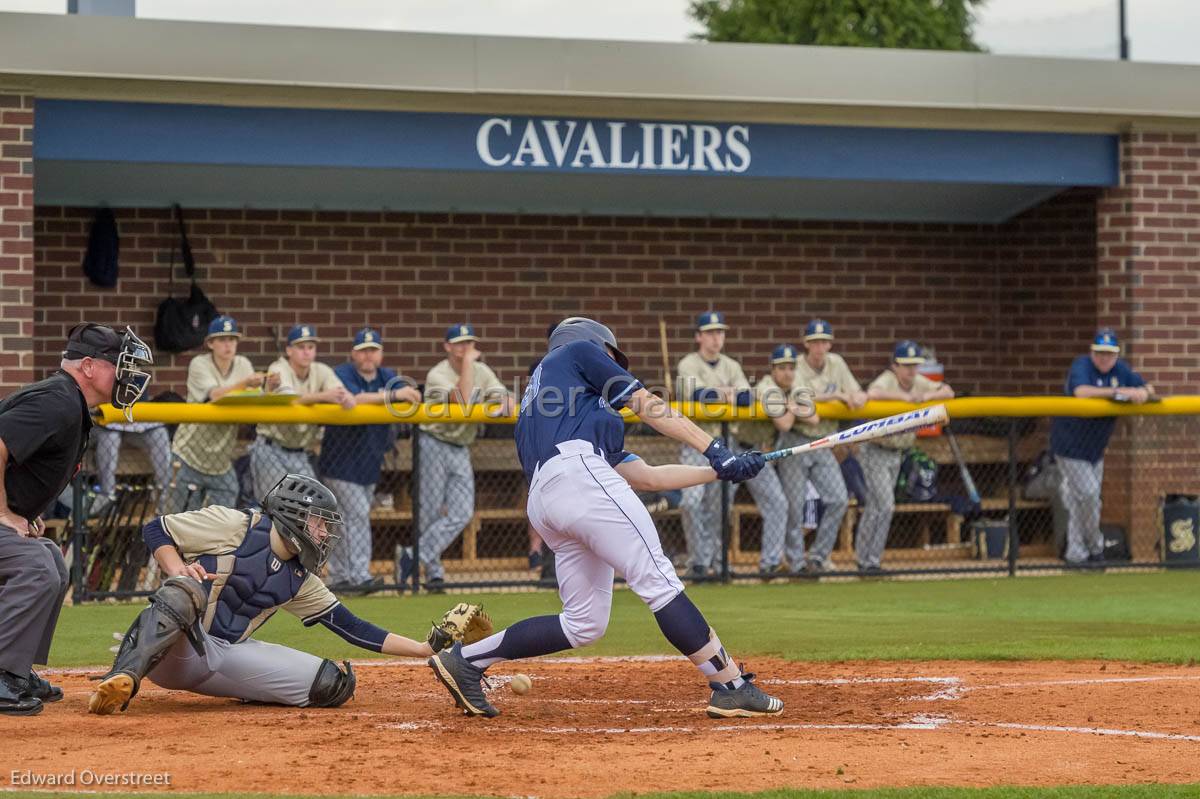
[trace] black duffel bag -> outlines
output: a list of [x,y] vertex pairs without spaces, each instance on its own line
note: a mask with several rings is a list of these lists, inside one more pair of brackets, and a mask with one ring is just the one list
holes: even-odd
[[199,347],[204,342],[209,323],[220,314],[198,285],[195,278],[195,262],[186,233],[180,205],[175,205],[173,209],[178,223],[180,239],[179,247],[185,271],[190,281],[190,292],[186,298],[181,299],[174,296],[175,247],[172,248],[169,296],[159,304],[156,315],[154,332],[155,346],[158,351],[173,353],[182,352]]

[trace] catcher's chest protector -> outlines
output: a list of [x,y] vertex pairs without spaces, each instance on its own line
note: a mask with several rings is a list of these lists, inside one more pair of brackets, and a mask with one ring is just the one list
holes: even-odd
[[270,545],[271,520],[263,515],[257,524],[249,523],[245,539],[234,552],[224,555],[203,555],[198,560],[208,573],[217,576],[204,584],[209,587],[209,603],[205,626],[211,636],[235,643],[247,637],[273,614],[277,608],[294,598],[308,574],[297,558],[283,561],[272,552]]

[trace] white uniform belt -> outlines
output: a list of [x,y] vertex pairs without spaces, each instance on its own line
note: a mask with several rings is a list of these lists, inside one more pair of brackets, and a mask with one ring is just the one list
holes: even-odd
[[596,446],[590,442],[585,441],[581,439],[573,439],[557,444],[556,447],[559,451],[561,455],[583,454],[588,453],[595,454],[597,450]]
[[580,439],[572,439],[555,445],[560,454],[552,457],[536,466],[530,484],[531,488],[538,483],[539,476],[548,465],[571,456],[587,454],[597,454],[597,448],[593,443]]

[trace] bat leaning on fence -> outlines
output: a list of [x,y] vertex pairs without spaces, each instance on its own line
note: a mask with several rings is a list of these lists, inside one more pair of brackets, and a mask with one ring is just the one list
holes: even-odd
[[807,452],[843,445],[865,442],[927,426],[947,422],[949,417],[944,405],[939,404],[871,421],[802,445],[770,452],[763,454],[766,460],[771,461]]
[[945,432],[959,471],[964,487],[967,492],[969,500],[976,505],[980,504],[981,498],[961,451],[958,443],[950,426],[946,426]]

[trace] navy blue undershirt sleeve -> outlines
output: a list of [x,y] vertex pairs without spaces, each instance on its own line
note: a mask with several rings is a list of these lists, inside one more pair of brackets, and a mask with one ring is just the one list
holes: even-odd
[[386,630],[358,617],[343,605],[339,603],[322,615],[304,621],[305,626],[311,626],[319,622],[351,644],[376,652],[381,652],[383,644],[388,634]]
[[175,547],[175,543],[167,533],[164,528],[160,517],[156,516],[144,525],[142,533],[148,552],[152,554],[163,545]]
[[743,389],[735,396],[735,405],[741,407],[747,407],[753,404],[754,398],[754,392],[750,389]]
[[693,392],[692,401],[699,402],[714,403],[723,401],[723,396],[719,390],[714,388],[698,388]]

